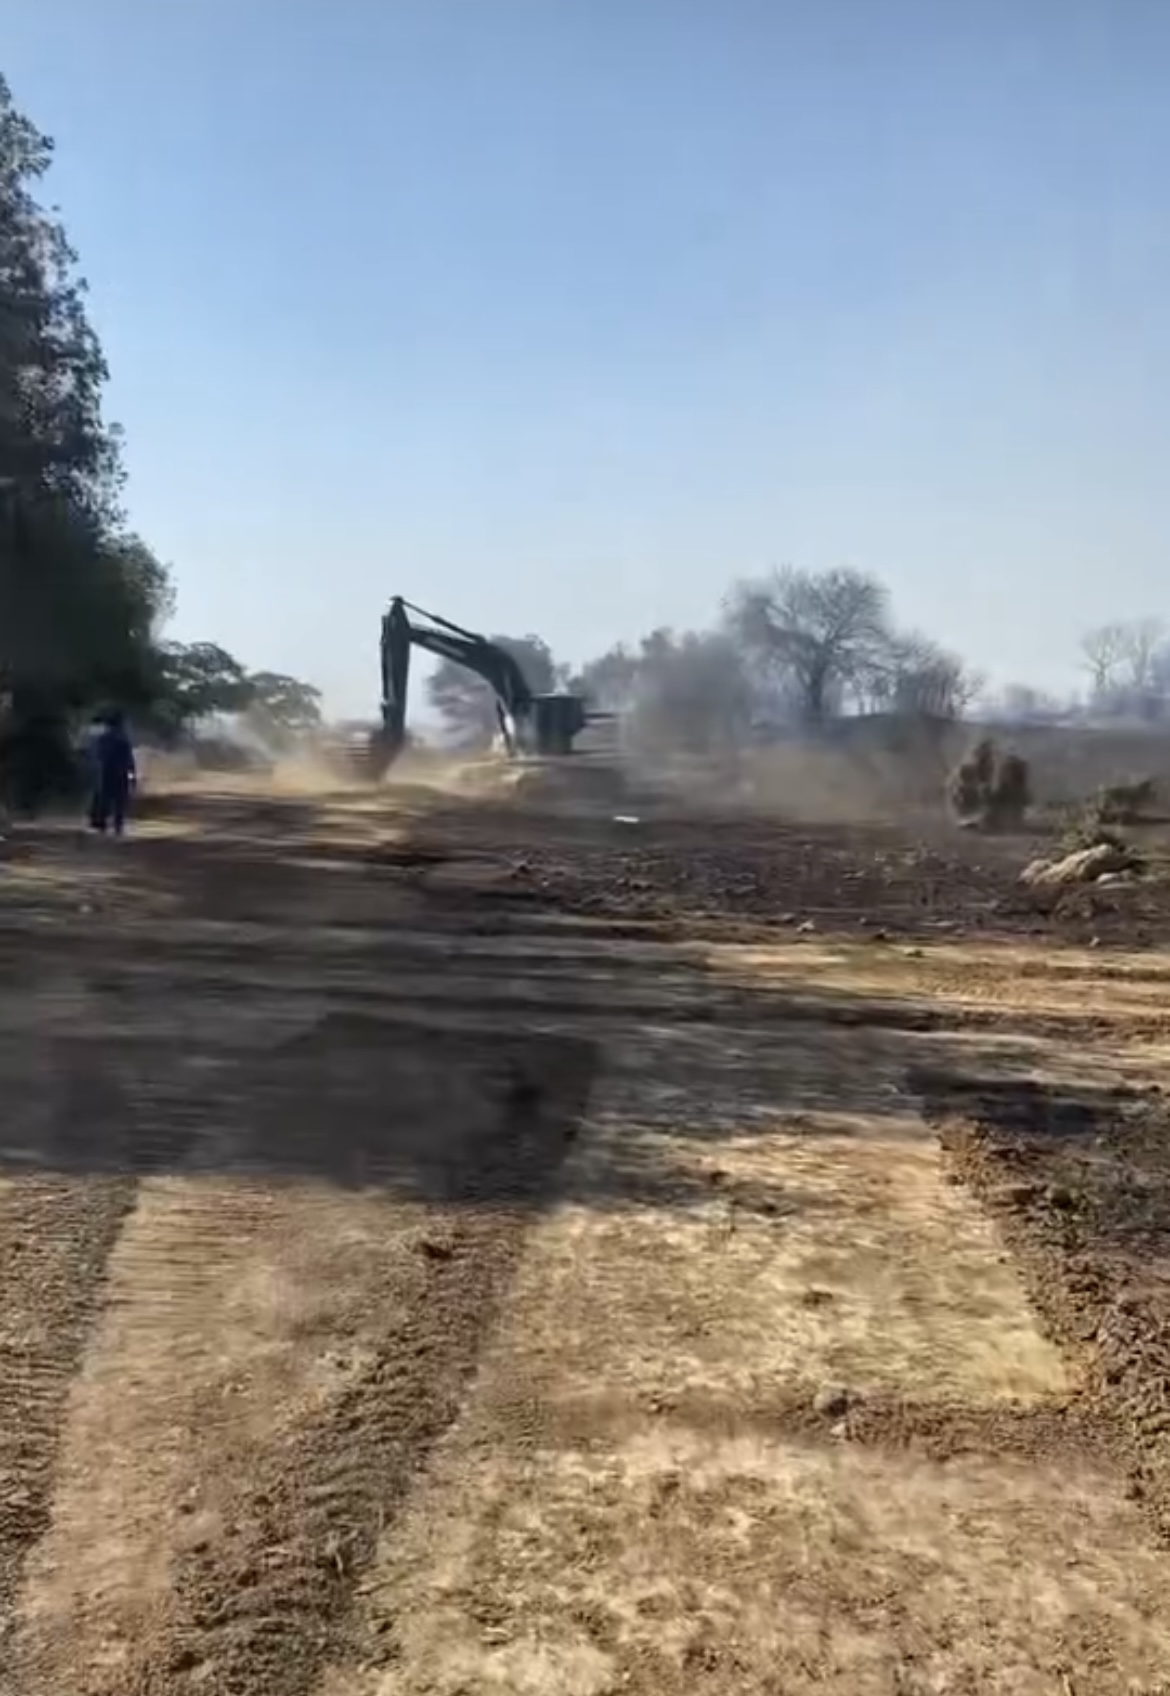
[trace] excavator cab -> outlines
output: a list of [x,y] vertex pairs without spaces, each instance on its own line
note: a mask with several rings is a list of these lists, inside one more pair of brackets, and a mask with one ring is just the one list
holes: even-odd
[[529,718],[532,743],[531,752],[539,756],[564,756],[572,753],[574,740],[589,720],[583,697],[567,693],[554,693],[532,696]]

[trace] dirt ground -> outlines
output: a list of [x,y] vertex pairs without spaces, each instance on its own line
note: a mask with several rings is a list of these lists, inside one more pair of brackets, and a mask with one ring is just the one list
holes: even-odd
[[63,824],[14,830],[0,853],[0,1664],[4,1696],[732,1696],[806,1696],[1105,1696],[1170,1691],[1170,894],[1160,884],[1041,899],[1015,882],[1033,846],[648,808],[560,807],[398,786],[380,794],[224,784],[154,796],[128,841],[100,843]]

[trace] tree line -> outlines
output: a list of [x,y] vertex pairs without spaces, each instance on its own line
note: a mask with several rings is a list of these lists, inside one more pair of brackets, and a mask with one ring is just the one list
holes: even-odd
[[[619,643],[577,669],[558,662],[546,642],[536,635],[491,638],[516,655],[535,693],[565,687],[585,695],[594,706],[623,714],[631,741],[707,753],[800,730],[813,733],[848,715],[873,714],[946,721],[974,714],[999,721],[1127,721],[1170,725],[1170,632],[1154,617],[1114,622],[1086,632],[1078,650],[1084,688],[1063,697],[1017,681],[990,693],[981,674],[932,639],[898,624],[886,586],[868,573],[843,567],[820,573],[787,568],[732,584],[715,623],[703,631],[654,630],[635,644]],[[488,687],[449,661],[442,663],[430,680],[430,698],[453,741],[471,743],[487,739],[495,723]]]
[[297,680],[272,673],[252,673],[215,644],[168,643],[162,636],[175,601],[169,573],[127,517],[121,432],[103,417],[102,400],[108,373],[103,351],[86,311],[86,287],[63,225],[40,199],[54,144],[16,106],[7,81],[0,75],[0,757],[0,779],[35,768],[48,783],[68,765],[67,749],[78,719],[107,704],[131,710],[140,724],[163,740],[179,738],[194,719],[209,712],[244,712],[275,737],[287,736],[320,716],[317,693]]
[[[982,681],[958,656],[896,621],[887,588],[869,574],[844,567],[820,573],[786,568],[733,584],[714,628],[690,633],[657,628],[635,645],[618,644],[575,671],[559,663],[539,636],[492,638],[515,654],[535,692],[566,686],[586,696],[595,707],[623,714],[633,741],[712,753],[792,727],[816,730],[848,712],[886,712],[946,719],[960,716],[977,696]],[[430,698],[456,739],[473,741],[491,732],[492,706],[486,687],[445,661],[430,678]]]

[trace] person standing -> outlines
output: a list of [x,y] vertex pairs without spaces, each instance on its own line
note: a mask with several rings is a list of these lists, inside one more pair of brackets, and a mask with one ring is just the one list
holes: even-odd
[[123,835],[130,797],[136,782],[137,771],[133,747],[122,712],[114,711],[107,714],[91,745],[93,765],[93,785],[90,814],[91,827],[104,834],[112,828],[115,835]]

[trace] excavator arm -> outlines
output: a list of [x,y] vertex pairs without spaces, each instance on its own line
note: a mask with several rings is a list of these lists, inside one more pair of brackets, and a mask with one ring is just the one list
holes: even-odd
[[382,719],[393,740],[402,741],[405,734],[405,710],[411,646],[418,647],[441,658],[449,659],[478,675],[491,687],[503,712],[514,722],[529,715],[533,696],[520,665],[510,653],[492,642],[395,596],[384,619],[382,634]]
[[509,753],[516,753],[518,744],[537,752],[568,752],[572,738],[585,722],[584,704],[578,697],[565,695],[534,696],[517,660],[503,647],[395,596],[381,624],[381,730],[377,763],[385,767],[400,753],[406,739],[406,708],[412,646],[452,661],[481,677],[495,693],[500,728]]

